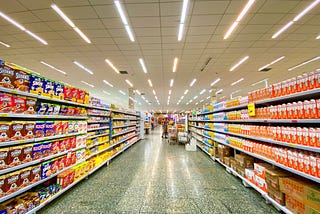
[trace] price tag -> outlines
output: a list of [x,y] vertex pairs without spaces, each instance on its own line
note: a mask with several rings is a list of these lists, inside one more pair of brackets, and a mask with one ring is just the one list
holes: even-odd
[[43,118],[50,118],[46,115],[44,115]]
[[253,103],[249,103],[248,106],[248,110],[249,116],[254,117],[256,115],[255,110],[255,104]]
[[296,146],[293,144],[289,144],[290,147],[294,148]]
[[0,115],[2,116],[0,117],[8,117],[10,115],[6,113],[4,113]]

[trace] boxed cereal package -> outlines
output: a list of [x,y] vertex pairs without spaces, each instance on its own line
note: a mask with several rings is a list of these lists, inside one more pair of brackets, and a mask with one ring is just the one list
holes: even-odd
[[4,93],[0,92],[0,113],[8,113],[12,111],[13,103],[13,95],[6,93]]
[[27,92],[28,92],[29,88],[30,80],[30,73],[27,72],[17,68],[17,69],[14,70],[14,80],[13,85],[14,83],[14,88],[20,91]]
[[6,65],[5,61],[1,60],[0,61],[0,87],[2,87],[12,89],[14,88],[13,81],[14,83],[14,71],[13,69]]
[[64,98],[64,85],[62,83],[56,82],[55,81],[54,88],[54,98],[63,100]]
[[5,142],[10,140],[11,130],[10,131],[11,122],[3,121],[1,121],[0,124],[0,142]]
[[44,91],[43,96],[45,96],[53,98],[54,96],[54,84],[55,84],[53,80],[45,79],[44,80],[44,85],[43,83]]
[[44,78],[41,76],[35,74],[31,74],[30,77],[29,91],[31,94],[42,95],[43,95],[44,91]]

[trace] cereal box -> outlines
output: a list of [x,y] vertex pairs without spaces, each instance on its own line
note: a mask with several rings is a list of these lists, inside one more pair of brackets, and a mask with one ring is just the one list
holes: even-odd
[[35,114],[36,112],[36,107],[37,99],[35,98],[27,97],[26,100],[26,106],[24,114]]
[[7,113],[11,112],[13,105],[13,96],[10,94],[0,92],[0,113]]
[[13,81],[14,83],[14,70],[9,67],[10,66],[5,65],[5,62],[2,60],[0,60],[0,87],[2,87],[12,89],[14,88]]
[[44,79],[43,84],[44,82],[43,87],[44,85],[44,91],[43,95],[49,97],[53,98],[54,96],[54,85],[55,85],[54,81],[48,79]]
[[17,69],[15,69],[14,72],[14,80],[13,84],[15,89],[20,90],[18,91],[28,92],[30,81],[30,74],[24,71]]
[[26,110],[26,97],[24,96],[14,95],[13,98],[12,113],[21,114],[19,113],[24,113]]
[[44,91],[44,78],[40,76],[35,74],[31,74],[30,76],[30,80],[29,91],[31,94],[43,95]]
[[54,98],[63,100],[64,98],[64,85],[62,83],[56,82],[55,81],[54,88]]

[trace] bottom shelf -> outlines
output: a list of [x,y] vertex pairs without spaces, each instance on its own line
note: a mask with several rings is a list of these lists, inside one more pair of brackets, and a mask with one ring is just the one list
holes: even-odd
[[114,158],[140,140],[140,138],[138,138],[138,139],[131,143],[115,154],[106,160],[98,166],[93,169],[84,176],[80,178],[71,184],[54,195],[46,200],[46,201],[42,203],[38,206],[31,210],[26,213],[27,214],[34,214],[41,209],[57,198],[70,189],[81,181],[86,178],[90,175],[92,174],[108,162],[112,159]]

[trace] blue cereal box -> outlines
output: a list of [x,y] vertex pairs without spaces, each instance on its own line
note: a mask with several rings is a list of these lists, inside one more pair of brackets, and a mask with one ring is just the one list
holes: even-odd
[[62,83],[56,82],[55,81],[54,88],[54,98],[64,100],[64,85]]
[[52,161],[51,160],[49,161],[43,162],[41,165],[41,179],[44,179],[51,176],[52,172],[51,173],[52,169],[51,171],[52,163]]
[[44,78],[40,76],[35,74],[31,74],[30,77],[29,92],[32,94],[43,95],[44,91]]
[[43,96],[45,96],[53,98],[54,96],[54,85],[55,85],[54,81],[48,79],[44,79],[44,91]]

